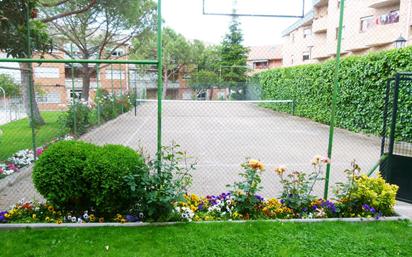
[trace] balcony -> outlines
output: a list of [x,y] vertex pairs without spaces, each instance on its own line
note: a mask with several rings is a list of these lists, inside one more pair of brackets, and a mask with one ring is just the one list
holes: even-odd
[[328,47],[325,47],[326,42],[323,46],[317,46],[313,47],[312,52],[312,59],[323,59],[327,58],[331,56],[331,54]]
[[328,26],[327,20],[328,22],[327,16],[323,16],[325,17],[316,18],[314,19],[312,27],[313,33],[317,34],[318,33],[326,33],[327,31],[327,24]]
[[365,33],[366,35],[366,45],[371,46],[377,46],[384,45],[392,43],[402,34],[403,30],[400,23],[392,23],[394,24],[389,24],[385,25],[377,26],[370,30]]
[[369,8],[380,9],[378,8],[383,8],[391,6],[398,5],[400,4],[400,0],[369,0]]

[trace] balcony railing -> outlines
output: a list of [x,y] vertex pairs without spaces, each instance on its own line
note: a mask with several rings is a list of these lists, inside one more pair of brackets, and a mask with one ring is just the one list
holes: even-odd
[[323,16],[325,17],[315,18],[313,24],[312,29],[314,33],[323,33],[327,31],[327,20],[328,22],[327,16]]
[[369,6],[371,8],[380,9],[378,8],[383,8],[391,6],[398,5],[400,4],[400,0],[368,0],[370,1]]
[[[74,86],[77,90],[78,89],[83,87],[83,80],[81,79],[74,79]],[[65,82],[65,87],[67,88],[71,88],[73,86],[72,81],[72,79],[66,79]],[[97,88],[97,84],[96,81],[92,81],[94,80],[90,81],[90,88]]]

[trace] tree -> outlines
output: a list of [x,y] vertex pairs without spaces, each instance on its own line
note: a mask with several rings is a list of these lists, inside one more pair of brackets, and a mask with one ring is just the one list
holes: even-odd
[[204,93],[209,89],[211,89],[212,91],[210,95],[210,101],[213,96],[213,89],[214,87],[219,86],[219,81],[220,83],[219,77],[215,72],[207,70],[202,70],[192,73],[191,78],[189,83],[190,87],[194,90],[198,96]]
[[[51,40],[47,34],[46,27],[41,21],[30,19],[27,14],[33,15],[31,11],[36,7],[37,1],[33,0],[6,0],[0,2],[0,50],[15,58],[31,58],[32,50],[41,53],[48,52],[51,48]],[[28,63],[20,63],[22,93],[25,110],[32,123],[39,125],[45,124],[41,116],[37,105],[35,99],[34,85],[32,73],[32,66]],[[31,108],[33,112],[32,116]]]
[[[20,95],[20,91],[19,87],[13,80],[9,75],[4,74],[0,74],[0,87],[3,88],[7,97],[19,96]],[[1,93],[1,90],[0,92]]]
[[[191,43],[182,35],[169,28],[165,28],[163,31],[163,84],[163,97],[167,96],[166,95],[169,80],[173,77],[178,77],[179,73],[184,72],[184,68],[189,69],[188,65],[191,65],[192,59]],[[137,59],[157,59],[157,37],[156,33],[151,33],[143,40],[135,40],[133,43],[133,56]]]
[[[57,2],[48,0],[42,3],[37,0],[2,0],[0,3],[0,50],[4,52],[9,56],[16,58],[32,58],[32,51],[41,55],[52,50],[52,41],[47,32],[47,28],[44,22],[49,22],[61,18],[85,11],[91,8],[96,4],[96,0],[90,0],[83,6],[79,5],[79,8],[72,11],[59,13],[54,16],[50,16],[43,20],[37,19],[38,10],[37,8],[43,4],[46,7],[56,7],[71,0],[62,0]],[[36,125],[41,125],[45,123],[40,114],[35,97],[32,67],[29,63],[19,63],[21,75],[21,88],[25,110],[32,123]]]
[[229,27],[229,32],[225,36],[220,48],[221,62],[220,61],[221,76],[222,80],[228,85],[230,89],[235,91],[234,97],[242,99],[244,98],[245,92],[245,88],[244,84],[247,80],[247,68],[246,68],[249,49],[242,45],[243,41],[243,35],[240,27],[240,23],[237,16],[233,16],[231,23]]
[[[132,39],[141,37],[154,28],[156,18],[155,16],[156,4],[150,0],[118,0],[114,1],[110,0],[97,0],[96,6],[78,14],[67,16],[53,20],[49,24],[49,28],[54,39],[54,47],[72,58],[89,59],[111,59],[117,50],[126,48],[127,43]],[[88,0],[79,0],[77,1],[62,1],[63,3],[53,8],[46,8],[43,12],[46,17],[58,16],[59,13],[70,13],[74,10],[79,9],[79,5],[85,4]],[[91,75],[96,71],[86,63],[82,65],[81,75],[83,82],[82,94],[83,98],[87,100],[89,96]],[[67,47],[68,43],[74,44],[77,53],[73,54]],[[115,57],[120,58],[128,54],[125,50],[123,55]]]

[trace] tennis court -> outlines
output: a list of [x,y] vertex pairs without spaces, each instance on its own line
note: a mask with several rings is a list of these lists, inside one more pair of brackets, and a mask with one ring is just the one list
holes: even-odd
[[[279,193],[281,188],[279,180],[273,171],[276,166],[283,164],[291,171],[297,170],[310,172],[312,168],[311,163],[312,157],[317,154],[326,155],[327,149],[329,127],[306,119],[272,111],[261,107],[260,101],[175,101],[171,100],[163,102],[163,145],[169,145],[174,141],[198,161],[191,192],[204,195],[222,192],[227,188],[224,186],[239,179],[240,164],[248,157],[259,159],[265,163],[267,169],[262,176],[263,194],[267,196]],[[137,149],[142,147],[153,156],[156,150],[157,114],[157,105],[155,101],[145,100],[137,107],[136,114],[132,111],[121,116],[115,120],[109,122],[87,134],[81,139],[98,144],[122,144]],[[366,173],[379,159],[380,141],[377,137],[370,137],[338,129],[335,135],[334,149],[332,161],[331,185],[345,179],[344,170],[349,167],[354,158]],[[323,192],[323,182],[315,190],[320,196]],[[287,101],[275,104],[288,104]]]

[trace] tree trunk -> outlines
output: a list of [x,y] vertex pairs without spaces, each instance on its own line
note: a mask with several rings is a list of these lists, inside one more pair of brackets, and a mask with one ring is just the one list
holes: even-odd
[[212,86],[210,89],[210,95],[209,100],[213,100],[214,87]]
[[[22,93],[23,99],[24,108],[27,115],[35,126],[43,125],[46,123],[41,116],[35,97],[34,82],[33,77],[32,68],[30,63],[19,63],[21,76]],[[31,107],[33,109],[31,112]],[[33,117],[31,116],[33,112]],[[30,83],[31,80],[31,85]]]
[[87,63],[83,64],[82,65],[82,97],[84,100],[88,102],[89,101],[90,83],[91,78],[90,77],[90,68]]

